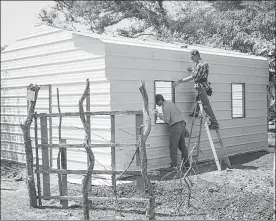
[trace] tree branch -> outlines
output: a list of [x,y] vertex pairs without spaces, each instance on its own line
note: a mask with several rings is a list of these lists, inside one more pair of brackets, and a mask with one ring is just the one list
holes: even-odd
[[143,116],[144,122],[143,127],[143,131],[141,136],[139,148],[140,152],[140,162],[141,166],[142,178],[144,182],[145,190],[145,192],[149,199],[149,202],[148,207],[146,213],[146,217],[150,220],[154,220],[155,218],[155,209],[154,211],[155,205],[155,198],[153,186],[150,181],[147,174],[147,157],[146,146],[145,148],[146,141],[150,133],[151,129],[151,119],[149,113],[148,101],[148,97],[147,92],[145,86],[145,82],[141,81],[139,85],[139,89],[144,101]]
[[30,199],[30,206],[36,209],[37,205],[36,188],[35,186],[33,168],[33,154],[31,141],[30,134],[30,126],[32,122],[34,116],[34,112],[36,104],[38,94],[40,87],[36,85],[30,84],[27,89],[35,93],[34,100],[30,100],[30,106],[28,112],[27,118],[23,124],[21,122],[20,126],[22,130],[24,139],[25,152],[26,156],[26,168],[27,172],[26,176],[28,191]]
[[84,214],[84,218],[85,220],[89,220],[89,216],[88,197],[88,182],[91,177],[94,168],[95,158],[91,148],[91,146],[89,138],[89,126],[85,117],[83,105],[83,101],[89,96],[89,79],[87,79],[86,82],[86,86],[84,92],[79,101],[79,110],[80,116],[85,132],[85,140],[84,147],[87,153],[89,162],[89,166],[86,174],[82,181],[83,204]]

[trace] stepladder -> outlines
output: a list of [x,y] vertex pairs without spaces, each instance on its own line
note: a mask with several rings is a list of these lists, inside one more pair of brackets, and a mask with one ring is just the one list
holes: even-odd
[[[205,131],[207,135],[214,159],[218,170],[221,171],[221,168],[222,162],[225,162],[228,168],[232,168],[232,166],[227,153],[226,149],[224,145],[218,128],[214,129],[209,129],[208,121],[208,117],[204,110],[203,106],[201,101],[197,101],[198,106],[199,105],[200,109],[198,117],[196,116],[195,115],[195,110],[193,116],[188,143],[188,149],[190,149],[190,146],[192,142],[192,139],[196,139],[196,158],[195,163],[198,163],[198,160],[200,152],[200,144],[203,131],[205,130]],[[194,133],[195,126],[197,126],[199,131],[195,132]],[[212,138],[216,135],[216,139]]]

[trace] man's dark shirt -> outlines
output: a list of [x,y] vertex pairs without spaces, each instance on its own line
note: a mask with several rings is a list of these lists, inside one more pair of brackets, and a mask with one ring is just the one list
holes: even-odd
[[178,107],[172,102],[170,102],[164,101],[163,106],[162,104],[163,115],[166,119],[166,123],[170,124],[168,125],[170,126],[174,124],[175,123],[179,122],[183,120],[181,116],[181,113]]
[[207,83],[208,79],[209,69],[209,65],[201,59],[197,61],[195,67],[194,66],[192,74],[194,77],[194,81],[196,85],[194,86],[198,87],[202,86],[205,87],[205,84],[201,84],[204,83],[202,82]]

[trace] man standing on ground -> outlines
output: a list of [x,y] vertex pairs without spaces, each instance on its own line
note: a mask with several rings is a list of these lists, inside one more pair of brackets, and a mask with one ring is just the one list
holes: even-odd
[[[198,92],[196,99],[198,102],[199,100],[202,102],[204,110],[208,116],[211,123],[209,126],[210,129],[218,129],[219,125],[217,121],[207,96],[207,90],[209,86],[208,79],[209,69],[209,65],[201,59],[200,55],[198,50],[192,50],[191,53],[191,60],[196,63],[194,69],[188,68],[188,71],[192,72],[191,76],[188,77],[177,81],[173,82],[173,87],[175,87],[180,84],[180,83],[189,81],[193,79],[195,83],[195,87]],[[195,111],[196,112],[189,115],[192,117],[194,113],[197,118],[199,110],[199,106],[198,104]]]
[[157,94],[156,97],[156,103],[158,106],[162,106],[163,114],[159,113],[157,109],[154,110],[155,114],[162,120],[166,122],[169,126],[169,139],[170,147],[169,145],[170,150],[171,164],[172,167],[177,167],[177,150],[179,149],[182,153],[182,160],[184,159],[185,164],[185,168],[189,166],[188,157],[188,151],[185,142],[185,137],[189,137],[189,133],[186,128],[186,124],[184,120],[182,119],[180,110],[178,108],[173,102],[167,102],[161,94]]

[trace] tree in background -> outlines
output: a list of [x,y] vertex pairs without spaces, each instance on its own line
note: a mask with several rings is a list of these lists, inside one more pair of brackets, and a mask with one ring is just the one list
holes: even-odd
[[250,53],[258,55],[265,55],[271,50],[275,47],[275,6],[276,6],[274,1],[240,1],[239,8],[237,4],[235,7],[240,9],[234,9],[236,8],[231,6],[232,10],[226,10],[224,9],[220,11],[217,22],[218,26],[218,34],[221,38],[223,44],[230,46],[230,49],[247,53]]
[[131,25],[129,29],[121,28],[117,29],[117,34],[129,37],[133,37],[137,34],[143,33],[146,29],[150,28],[157,33],[161,33],[162,27],[164,26],[168,26],[166,16],[166,11],[163,7],[163,1],[69,1],[56,1],[56,5],[51,8],[50,11],[42,10],[40,14],[40,19],[47,24],[60,27],[65,29],[74,30],[85,29],[92,32],[100,34],[104,33],[107,28],[123,22],[133,23],[138,22],[142,23],[136,27]]
[[65,1],[56,1],[56,5],[48,10],[42,10],[40,14],[41,21],[47,24],[61,28],[78,31],[89,31],[100,34],[105,33],[111,33],[122,36],[136,38],[144,38],[157,40],[161,40],[167,42],[179,42],[189,44],[196,44],[221,48],[259,55],[266,55],[268,51],[275,47],[272,42],[275,37],[275,7],[276,5],[274,1],[244,1],[240,0],[234,1],[145,1],[78,1]]

